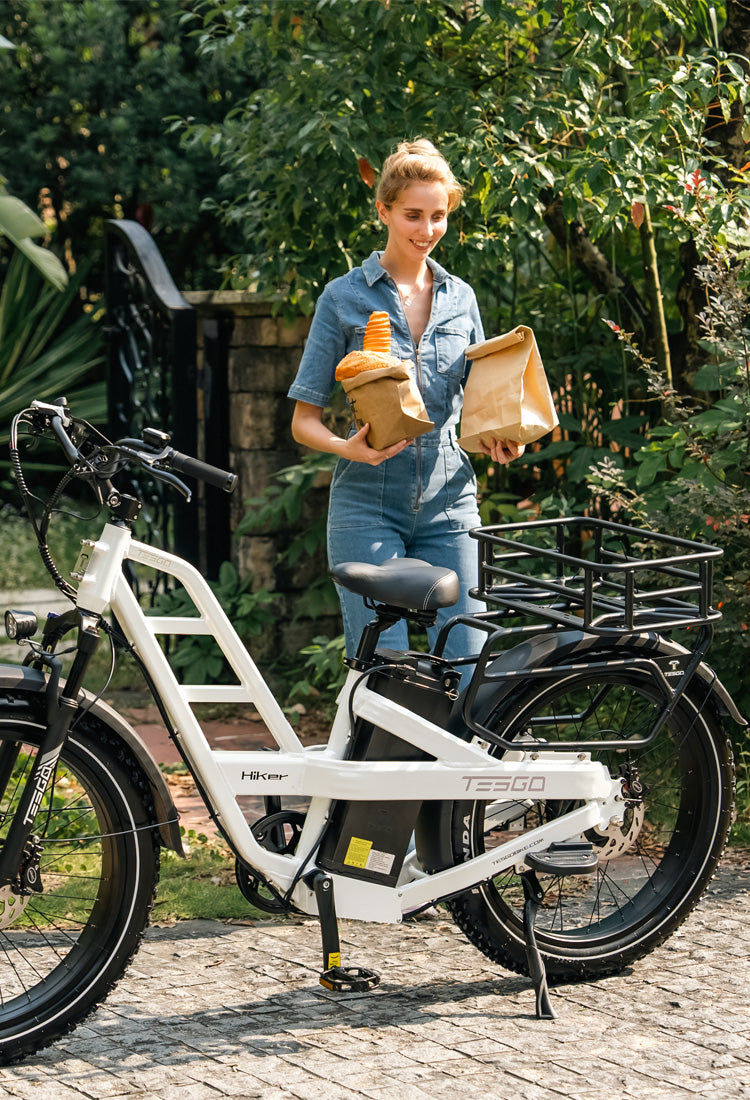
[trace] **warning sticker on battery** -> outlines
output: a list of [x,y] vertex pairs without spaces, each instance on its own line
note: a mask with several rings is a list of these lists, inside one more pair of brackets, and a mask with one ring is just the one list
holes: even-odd
[[364,870],[375,871],[376,875],[388,875],[396,857],[388,851],[379,851],[373,847],[373,840],[366,840],[358,836],[353,836],[349,843],[344,860],[344,864],[349,867],[360,867]]
[[383,874],[389,874],[395,858],[394,854],[373,850],[372,849],[369,854],[365,865],[367,870]]
[[368,857],[372,848],[372,842],[361,838],[352,837],[348,846],[346,854],[344,858],[344,864],[360,868],[366,868]]
[[389,874],[395,858],[394,854],[380,851],[373,849],[372,842],[361,838],[351,837],[343,863],[346,865],[356,867],[382,874]]

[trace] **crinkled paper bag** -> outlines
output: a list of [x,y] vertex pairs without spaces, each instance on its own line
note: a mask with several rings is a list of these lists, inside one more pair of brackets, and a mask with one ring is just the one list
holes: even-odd
[[381,450],[406,438],[413,438],[432,430],[435,425],[429,420],[421,394],[409,369],[410,361],[403,361],[398,364],[361,372],[356,376],[342,380],[342,385],[346,393],[357,427],[361,428],[366,423],[370,424],[367,441],[373,449]]
[[480,441],[489,443],[493,439],[513,441],[524,444],[533,442],[551,431],[559,422],[533,331],[527,326],[519,325],[511,331],[467,348],[466,353],[472,364],[464,390],[460,445],[467,451],[481,452]]

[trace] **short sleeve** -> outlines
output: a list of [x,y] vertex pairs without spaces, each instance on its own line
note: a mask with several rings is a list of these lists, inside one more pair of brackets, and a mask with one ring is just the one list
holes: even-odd
[[336,367],[346,353],[346,338],[336,305],[335,297],[330,287],[325,288],[317,302],[310,330],[296,377],[288,392],[290,398],[322,407],[327,405],[334,387]]

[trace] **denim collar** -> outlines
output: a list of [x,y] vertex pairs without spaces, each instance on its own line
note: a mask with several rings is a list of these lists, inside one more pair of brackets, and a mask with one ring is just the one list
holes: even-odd
[[[391,277],[380,262],[380,257],[384,255],[382,251],[373,251],[363,262],[361,266],[367,282],[371,288],[380,278]],[[429,256],[426,261],[433,275],[433,285],[437,286],[445,282],[449,276],[448,272]]]

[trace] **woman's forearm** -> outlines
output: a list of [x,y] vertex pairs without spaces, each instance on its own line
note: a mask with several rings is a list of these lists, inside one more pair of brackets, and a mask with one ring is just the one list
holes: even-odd
[[373,465],[377,465],[401,451],[411,440],[402,441],[382,450],[374,450],[366,442],[370,424],[365,424],[358,432],[346,439],[339,437],[322,423],[322,409],[317,406],[298,401],[295,406],[292,421],[292,434],[295,441],[314,450],[337,455],[348,460]]

